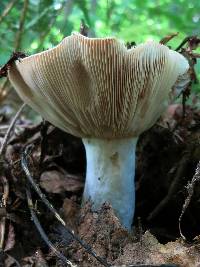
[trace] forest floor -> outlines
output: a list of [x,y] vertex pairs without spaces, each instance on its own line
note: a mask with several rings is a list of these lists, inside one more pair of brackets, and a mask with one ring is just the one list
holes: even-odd
[[[27,119],[19,114],[16,122],[10,122],[5,115],[1,115],[1,134],[0,140],[2,145],[1,156],[0,191],[1,196],[0,219],[0,266],[10,267],[19,266],[28,267],[73,266],[174,266],[195,267],[200,266],[200,179],[200,110],[187,105],[184,110],[182,104],[172,104],[157,124],[140,137],[137,148],[136,193],[136,211],[133,230],[130,234],[122,228],[111,207],[107,204],[103,205],[99,212],[92,212],[90,202],[81,208],[81,201],[84,184],[85,168],[86,163],[84,147],[81,140],[65,133],[46,122],[35,125],[31,125]],[[4,126],[13,126],[14,130]]]

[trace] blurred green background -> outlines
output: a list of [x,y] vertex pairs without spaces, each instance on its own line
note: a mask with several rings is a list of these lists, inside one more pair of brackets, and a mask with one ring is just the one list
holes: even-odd
[[179,32],[179,36],[171,42],[171,46],[176,46],[185,36],[192,35],[200,35],[200,0],[194,0],[119,0],[39,0],[1,0],[0,5],[0,65],[4,64],[15,49],[22,50],[29,54],[49,48],[58,43],[63,37],[68,35],[73,31],[79,31],[81,19],[84,19],[85,23],[90,27],[90,35],[100,37],[109,35],[116,36],[125,41],[136,41],[136,43],[142,42],[148,39],[152,39],[159,40],[166,35],[175,32]]

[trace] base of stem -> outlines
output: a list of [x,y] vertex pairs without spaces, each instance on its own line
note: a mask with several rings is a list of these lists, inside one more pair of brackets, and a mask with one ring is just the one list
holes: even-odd
[[107,202],[111,204],[116,215],[124,227],[131,229],[132,222],[135,208],[135,187],[134,183],[135,169],[135,153],[137,138],[133,138],[131,139],[108,140],[100,139],[82,139],[86,150],[87,166],[86,179],[84,193],[84,201],[90,200],[93,204],[93,210],[99,210],[103,203]]

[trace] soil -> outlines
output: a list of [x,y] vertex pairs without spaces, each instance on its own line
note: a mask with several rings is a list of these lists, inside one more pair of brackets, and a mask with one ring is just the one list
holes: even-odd
[[[200,189],[198,164],[200,157],[199,141],[200,137],[200,111],[187,105],[185,115],[181,104],[172,104],[168,109],[166,113],[155,126],[140,136],[137,148],[136,193],[136,212],[133,224],[133,230],[130,234],[121,226],[109,203],[105,203],[98,212],[92,212],[90,202],[81,208],[81,201],[84,183],[86,165],[85,152],[81,140],[61,131],[46,122],[36,125],[32,125],[25,119],[19,119],[18,124],[27,125],[12,132],[9,141],[1,158],[0,191],[2,200],[0,211],[0,243],[1,251],[0,256],[1,266],[9,267],[20,266],[26,267],[71,266],[63,262],[67,258],[73,266],[87,267],[92,266],[148,266],[174,266],[195,267],[200,266],[200,200],[199,196]],[[28,181],[27,176],[21,163],[24,156],[24,149],[31,144],[31,152],[26,158],[29,172],[35,182],[49,201],[65,221],[66,228],[55,217],[35,191]],[[49,240],[44,239],[38,231],[38,225],[31,214],[32,209],[37,219]],[[27,204],[27,192],[30,192],[33,206]],[[73,231],[83,242],[78,242],[72,235]],[[54,245],[56,251],[49,247],[50,242]],[[56,254],[58,252],[63,254],[65,259]],[[5,134],[3,131],[0,137],[2,141]],[[181,231],[179,225],[181,212]],[[1,122],[5,124],[6,118]]]

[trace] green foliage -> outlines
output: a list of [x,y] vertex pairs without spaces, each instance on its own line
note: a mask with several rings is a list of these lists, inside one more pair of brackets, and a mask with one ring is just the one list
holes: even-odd
[[[81,18],[90,26],[90,34],[94,36],[99,37],[110,35],[115,36],[125,41],[134,41],[137,43],[150,39],[159,40],[170,33],[177,32],[181,33],[169,44],[176,47],[186,35],[200,35],[200,0],[194,0],[192,1],[184,0],[125,0],[34,0],[29,0],[24,19],[24,26],[21,30],[22,34],[22,39],[20,43],[20,49],[29,54],[49,48],[57,44],[63,37],[68,35],[73,31],[79,31]],[[1,22],[2,15],[9,3],[9,0],[1,0],[0,11],[0,65],[5,63],[14,49],[16,40],[16,34],[19,29],[20,19],[24,5],[24,0],[15,1],[14,5]],[[10,0],[10,3],[14,1]]]

